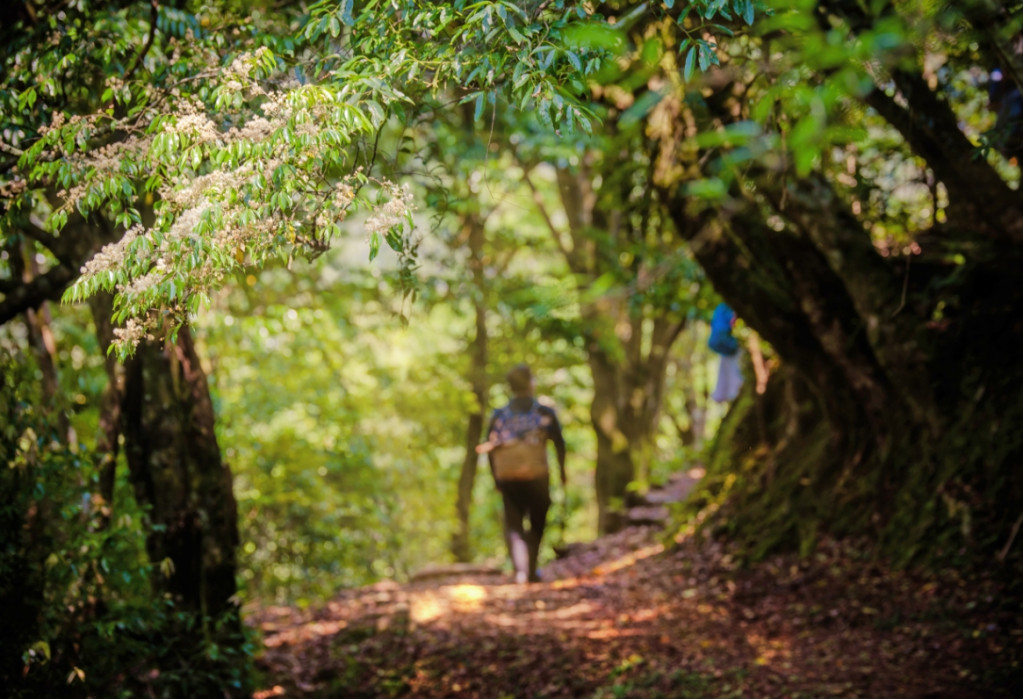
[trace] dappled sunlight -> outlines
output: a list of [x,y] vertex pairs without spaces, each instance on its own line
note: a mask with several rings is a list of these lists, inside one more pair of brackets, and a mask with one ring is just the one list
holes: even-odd
[[763,634],[755,631],[746,633],[746,641],[755,654],[755,664],[759,666],[770,666],[790,660],[792,656],[792,644],[787,636],[768,638]]
[[607,575],[621,570],[634,565],[639,561],[661,553],[665,550],[663,544],[654,544],[628,553],[618,558],[601,564],[594,568],[593,573],[596,575]]
[[461,584],[453,586],[450,590],[450,596],[454,604],[457,611],[476,611],[481,607],[482,603],[487,597],[487,591],[483,586],[474,584]]
[[447,610],[441,599],[433,594],[422,594],[413,599],[410,606],[410,618],[413,623],[418,624],[427,624],[443,616]]
[[[284,645],[289,645],[312,640],[316,638],[334,635],[348,626],[347,622],[342,620],[328,620],[322,621],[309,622],[280,632],[269,636],[264,640],[264,645],[269,648],[273,648]],[[264,624],[263,629],[267,630],[268,625]]]
[[432,590],[421,591],[414,594],[410,602],[410,620],[416,624],[427,624],[449,614],[469,614],[479,612],[490,595],[484,586],[476,584],[457,584],[452,586],[447,586]]
[[[449,577],[445,582],[387,583],[342,591],[327,605],[329,620],[316,612],[288,614],[286,609],[268,609],[266,623],[282,631],[268,638],[266,664],[274,669],[261,696],[272,697],[277,686],[299,690],[298,696],[347,696],[326,693],[337,676],[369,697],[400,673],[406,696],[491,696],[488,688],[529,680],[531,690],[521,696],[609,696],[595,691],[612,677],[614,688],[648,687],[652,693],[629,693],[625,696],[821,696],[862,683],[865,690],[894,686],[907,690],[899,696],[921,696],[944,683],[955,669],[921,673],[918,664],[906,678],[905,659],[923,648],[924,634],[933,634],[951,649],[950,636],[925,623],[907,622],[900,646],[882,641],[873,622],[884,596],[892,591],[886,575],[858,580],[849,568],[857,564],[836,552],[817,563],[819,573],[784,562],[741,571],[721,548],[713,546],[658,556],[661,545],[644,545],[624,556],[618,540],[613,547],[603,549],[608,565],[584,567],[587,573],[532,585],[518,585],[490,577]],[[780,576],[792,571],[820,585],[779,585]],[[919,595],[920,584],[903,588],[920,605],[931,605],[939,595]],[[889,612],[913,607],[907,598],[893,601]],[[564,693],[550,692],[568,677],[574,683]],[[834,603],[836,593],[849,603]],[[595,575],[595,568],[616,574]]]
[[597,611],[598,607],[591,602],[583,601],[554,611],[549,613],[548,616],[557,619],[565,619],[582,616]]
[[603,628],[592,631],[586,634],[586,637],[593,640],[611,640],[616,639],[650,635],[648,630],[639,628],[629,629],[611,627],[607,628]]

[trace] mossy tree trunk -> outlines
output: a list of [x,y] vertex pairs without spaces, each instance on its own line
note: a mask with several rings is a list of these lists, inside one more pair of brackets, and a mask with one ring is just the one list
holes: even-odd
[[[880,84],[862,94],[862,104],[905,139],[897,149],[940,184],[948,199],[930,227],[915,231],[911,254],[883,256],[871,240],[870,225],[886,215],[859,196],[863,189],[842,189],[824,166],[815,174],[799,177],[784,170],[748,170],[745,185],[735,184],[728,205],[710,210],[671,185],[663,188],[670,210],[712,283],[745,321],[773,346],[786,365],[763,400],[769,405],[767,437],[775,458],[763,458],[733,498],[728,527],[760,551],[794,537],[806,548],[819,533],[871,535],[902,559],[933,555],[988,554],[1005,546],[1023,499],[1023,485],[1015,474],[1023,451],[1023,363],[1015,350],[1023,336],[1018,312],[1023,294],[1017,279],[1023,256],[1023,199],[974,148],[940,86],[905,59],[891,74],[892,85]],[[706,102],[713,118],[725,123],[746,119],[757,86],[727,82],[717,97]],[[826,27],[845,22],[855,34],[876,21],[845,5],[823,2],[817,11]],[[794,429],[819,458],[812,464],[791,449]],[[739,469],[749,439],[721,447],[732,452],[731,469]],[[981,57],[1001,55],[994,39],[977,33]],[[737,411],[753,424],[755,411]],[[686,227],[695,216],[704,222],[699,227]]]

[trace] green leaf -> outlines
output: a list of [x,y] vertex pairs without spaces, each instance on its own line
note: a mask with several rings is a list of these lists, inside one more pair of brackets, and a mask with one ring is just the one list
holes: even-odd
[[684,188],[685,193],[690,196],[706,200],[718,200],[724,198],[727,194],[727,188],[725,182],[718,178],[710,178],[692,181],[686,184]]
[[355,24],[355,21],[352,12],[354,0],[342,0],[340,8],[342,19],[346,25],[351,26]]
[[711,47],[704,42],[700,42],[698,60],[701,72],[706,71],[710,65],[716,63],[716,55]]
[[744,20],[748,25],[752,25],[754,20],[754,7],[753,0],[743,0],[744,6],[741,13]]
[[374,101],[367,101],[364,105],[366,109],[370,114],[372,123],[373,122],[377,127],[383,124],[385,120],[385,112],[382,106],[378,103]]
[[369,260],[372,261],[377,257],[380,249],[381,241],[379,233],[373,232],[370,236],[370,241]]
[[696,54],[696,47],[691,47],[688,51],[684,62],[683,75],[685,82],[689,82],[691,79],[694,71]]
[[576,70],[580,72],[583,70],[581,61],[578,55],[571,51],[564,51],[565,55],[569,62],[573,67]]

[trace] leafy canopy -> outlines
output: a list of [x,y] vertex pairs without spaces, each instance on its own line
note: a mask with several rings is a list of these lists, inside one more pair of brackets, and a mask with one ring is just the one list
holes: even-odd
[[[129,353],[142,337],[172,329],[200,306],[212,290],[239,272],[275,261],[320,254],[358,218],[365,229],[372,257],[384,242],[397,251],[406,271],[414,267],[418,241],[412,227],[413,196],[392,178],[378,150],[381,131],[389,121],[407,122],[459,104],[472,104],[476,120],[502,109],[534,109],[544,126],[566,133],[592,130],[594,115],[584,98],[590,86],[614,74],[624,31],[646,12],[658,12],[682,29],[685,37],[678,46],[686,76],[717,61],[711,32],[732,33],[727,24],[754,19],[752,0],[709,0],[684,4],[611,3],[603,16],[581,2],[458,2],[447,4],[400,2],[319,2],[302,18],[256,10],[239,18],[230,3],[203,7],[196,14],[156,5],[154,11],[114,4],[71,5],[28,34],[6,66],[4,85],[7,152],[18,155],[19,193],[15,208],[39,214],[50,234],[66,230],[71,221],[101,219],[123,233],[86,264],[64,299],[77,302],[101,290],[114,291],[121,353]],[[51,50],[51,33],[59,37],[58,50]],[[31,120],[17,115],[30,109]]]

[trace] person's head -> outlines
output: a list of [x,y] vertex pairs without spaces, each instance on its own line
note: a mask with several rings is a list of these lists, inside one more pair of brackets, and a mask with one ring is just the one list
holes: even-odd
[[514,397],[529,396],[533,395],[533,378],[528,365],[522,363],[513,367],[507,374],[506,379],[510,390]]

